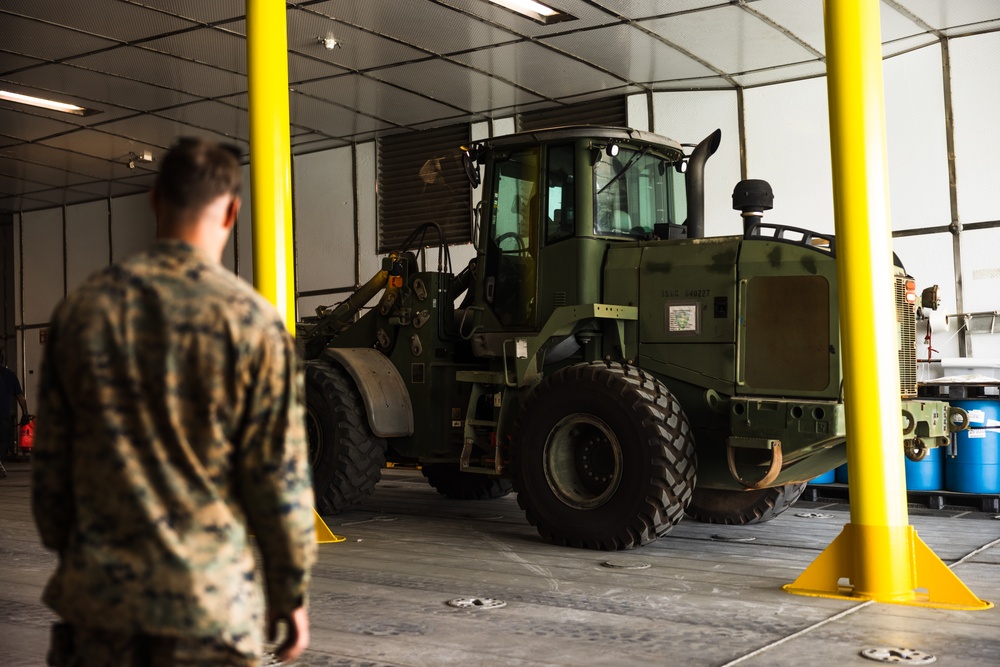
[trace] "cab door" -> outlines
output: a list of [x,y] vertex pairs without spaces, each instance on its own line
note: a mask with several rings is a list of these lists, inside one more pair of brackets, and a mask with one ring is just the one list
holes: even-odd
[[484,275],[484,297],[500,325],[520,329],[533,329],[536,323],[539,198],[539,147],[513,150],[507,157],[499,157],[494,164],[492,190],[486,248],[486,263]]

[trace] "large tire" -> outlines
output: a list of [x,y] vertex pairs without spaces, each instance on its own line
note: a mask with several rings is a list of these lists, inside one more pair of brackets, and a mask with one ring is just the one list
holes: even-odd
[[461,471],[457,464],[441,463],[431,463],[422,465],[422,473],[432,487],[447,498],[462,500],[484,500],[500,498],[509,494],[512,490],[511,481],[498,477]]
[[749,525],[768,521],[778,516],[794,504],[805,490],[807,483],[800,483],[758,490],[739,491],[695,488],[687,513],[694,519],[705,523],[735,525]]
[[319,361],[310,361],[305,366],[306,390],[306,418],[315,497],[318,510],[325,514],[341,512],[355,506],[372,493],[381,476],[381,470],[385,464],[386,441],[374,436],[369,427],[363,401],[352,378],[344,371]]
[[530,394],[514,430],[511,454],[514,488],[526,516],[544,538],[561,545],[608,550],[628,549],[646,544],[667,533],[682,518],[695,484],[696,459],[690,427],[681,407],[662,383],[634,367],[597,362],[566,367],[545,378]]

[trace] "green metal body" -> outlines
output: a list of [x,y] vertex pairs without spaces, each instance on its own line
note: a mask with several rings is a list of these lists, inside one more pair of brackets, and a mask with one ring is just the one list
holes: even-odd
[[[836,270],[832,239],[749,236],[682,238],[684,217],[695,217],[678,165],[686,159],[679,145],[662,137],[629,130],[590,127],[550,130],[496,139],[479,146],[479,162],[485,166],[483,217],[469,305],[456,310],[449,273],[417,272],[415,258],[405,254],[388,257],[382,272],[399,276],[392,295],[352,324],[323,321],[323,335],[305,333],[307,357],[328,346],[381,349],[401,375],[412,403],[414,434],[389,439],[388,460],[415,462],[459,461],[465,471],[504,475],[520,405],[542,376],[567,365],[603,359],[638,366],[661,380],[680,402],[695,432],[699,487],[734,489],[772,487],[810,479],[846,461]],[[947,404],[920,400],[904,390],[904,407],[915,419],[911,431],[932,447],[948,441]],[[901,335],[901,350],[914,342]]]

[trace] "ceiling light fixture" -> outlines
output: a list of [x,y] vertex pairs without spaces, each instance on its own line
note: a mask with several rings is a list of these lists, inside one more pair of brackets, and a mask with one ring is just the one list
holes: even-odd
[[566,13],[543,4],[534,0],[488,0],[489,2],[503,7],[535,21],[546,25],[568,20],[574,20],[576,18]]
[[341,47],[341,43],[331,36],[325,37],[317,37],[317,42],[323,45],[325,49],[330,50]]
[[81,116],[93,114],[99,112],[75,105],[12,92],[4,90],[0,90],[0,100],[18,103]]

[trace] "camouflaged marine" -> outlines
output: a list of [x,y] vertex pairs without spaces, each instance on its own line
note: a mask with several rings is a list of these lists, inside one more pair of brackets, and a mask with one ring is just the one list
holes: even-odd
[[[160,240],[154,248],[96,274],[61,303],[54,314],[42,368],[38,430],[33,471],[33,511],[44,545],[59,552],[59,565],[42,598],[72,627],[127,636],[214,641],[232,650],[234,664],[254,664],[262,649],[264,593],[270,614],[285,617],[303,606],[316,544],[304,428],[302,375],[292,340],[274,308],[203,250],[178,240]],[[263,583],[258,579],[250,537],[254,534],[262,557]]]

